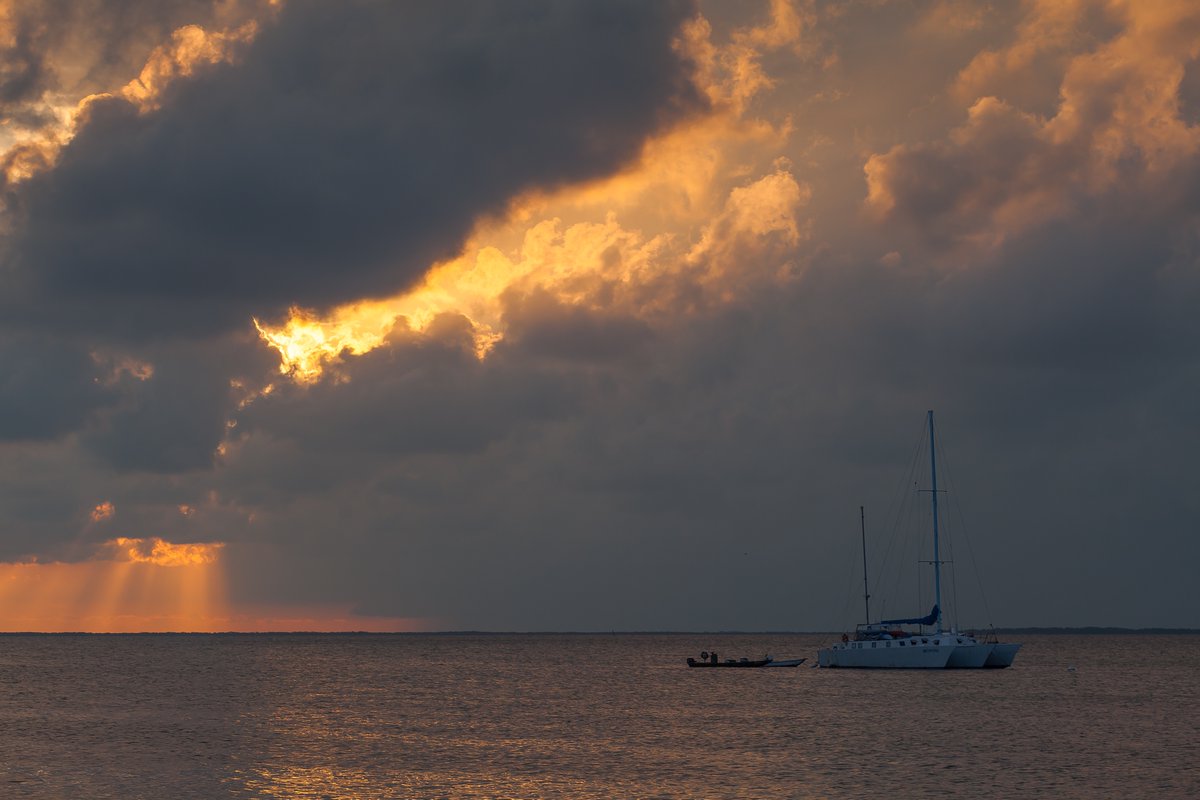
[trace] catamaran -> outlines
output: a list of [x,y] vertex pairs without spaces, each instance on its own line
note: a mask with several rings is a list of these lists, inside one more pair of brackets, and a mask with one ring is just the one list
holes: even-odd
[[[935,604],[930,613],[923,617],[889,620],[871,623],[867,587],[865,516],[861,507],[863,552],[864,598],[867,622],[857,626],[853,639],[844,633],[841,641],[818,651],[818,666],[849,668],[922,669],[1004,667],[1011,665],[1020,644],[980,641],[973,636],[943,627],[941,596],[941,564],[939,546],[938,497],[933,410],[928,415],[930,451],[932,520],[933,528],[933,562]],[[901,626],[934,627],[933,633],[911,632]]]

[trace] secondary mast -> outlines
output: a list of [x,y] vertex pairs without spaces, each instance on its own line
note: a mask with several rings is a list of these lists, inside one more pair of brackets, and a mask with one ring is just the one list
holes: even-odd
[[939,549],[938,511],[936,468],[936,461],[934,441],[934,425],[933,410],[928,410],[928,422],[930,442],[930,456],[932,488],[931,493],[933,532],[933,561],[935,581],[936,632],[942,634],[942,618],[940,588],[940,567],[941,563]]
[[864,622],[870,624],[869,603],[869,595],[867,569],[866,547],[865,538],[865,515],[864,506],[860,506],[860,514],[862,543],[863,565],[864,591],[864,599],[866,616],[864,618]]

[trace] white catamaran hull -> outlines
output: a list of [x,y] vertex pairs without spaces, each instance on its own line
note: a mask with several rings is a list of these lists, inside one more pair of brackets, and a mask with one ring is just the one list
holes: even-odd
[[956,639],[956,646],[946,666],[950,668],[966,668],[975,669],[983,667],[994,649],[995,645],[976,642],[971,639],[961,639]]
[[987,668],[1005,668],[1011,666],[1017,652],[1022,645],[1018,643],[998,643],[993,645],[993,649],[983,666]]
[[841,668],[916,669],[944,669],[957,647],[949,642],[918,644],[907,642],[902,647],[899,641],[856,641],[831,646],[818,652],[818,663],[819,667]]

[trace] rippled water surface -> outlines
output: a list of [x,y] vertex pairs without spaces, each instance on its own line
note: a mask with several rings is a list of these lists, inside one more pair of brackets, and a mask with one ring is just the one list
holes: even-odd
[[800,669],[688,670],[683,658],[714,647],[724,656],[806,656],[831,638],[806,635],[435,635],[0,636],[0,798],[300,798],[781,797],[1187,797],[1200,797],[1200,636],[1028,636],[1013,668],[1001,671],[886,672]]

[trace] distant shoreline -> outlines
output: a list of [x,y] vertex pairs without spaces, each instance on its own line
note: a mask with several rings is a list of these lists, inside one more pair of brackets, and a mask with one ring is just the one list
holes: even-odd
[[1025,635],[1033,634],[1038,635],[1051,635],[1066,634],[1081,635],[1093,634],[1116,635],[1128,634],[1137,635],[1147,635],[1170,634],[1189,635],[1200,634],[1200,629],[1192,628],[1165,628],[1159,627],[1141,628],[1108,627],[1098,626],[1089,626],[1085,627],[1037,627],[1015,628],[996,628],[997,633]]

